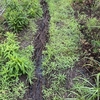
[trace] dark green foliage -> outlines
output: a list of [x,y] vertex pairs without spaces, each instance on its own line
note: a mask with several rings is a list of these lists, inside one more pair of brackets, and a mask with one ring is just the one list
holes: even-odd
[[27,26],[29,22],[29,19],[27,18],[25,13],[21,11],[11,10],[12,11],[8,11],[10,12],[5,14],[7,15],[4,16],[6,16],[6,20],[8,24],[8,29],[9,29],[17,33],[18,32],[22,30],[23,30],[23,28]]
[[27,26],[29,23],[29,18],[37,18],[41,16],[42,15],[42,11],[40,7],[39,1],[37,0],[29,0],[31,1],[27,0],[19,0],[21,1],[17,0],[8,0],[10,1],[6,1],[6,7],[7,5],[4,15],[4,17],[6,21],[5,23],[9,24],[8,25],[8,29],[14,32],[18,33],[19,31],[23,30],[23,28],[27,27]]

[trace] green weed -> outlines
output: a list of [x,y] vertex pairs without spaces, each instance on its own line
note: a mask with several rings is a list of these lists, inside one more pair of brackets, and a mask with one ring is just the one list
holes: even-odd
[[30,57],[31,57],[31,51],[33,51],[33,47],[31,46],[27,46],[29,47],[24,48],[24,50],[21,50],[19,44],[20,43],[16,41],[16,35],[12,33],[7,32],[6,35],[5,33],[6,38],[0,45],[0,100],[17,100],[17,97],[22,97],[22,93],[23,95],[25,91],[25,86],[23,86],[24,84],[19,82],[19,76],[24,75],[28,76],[27,77],[27,80],[31,83],[32,78],[33,80],[34,74],[34,67]]
[[42,9],[40,7],[39,0],[29,0],[31,1],[25,0],[19,0],[21,1],[17,0],[10,0],[5,2],[6,4],[6,9],[4,13],[4,17],[6,21],[4,22],[8,24],[8,29],[16,33],[17,33],[22,30],[29,25],[29,19],[32,18],[38,18],[42,16]]
[[[85,41],[82,45],[84,48],[82,49],[86,49],[85,48],[87,44],[88,49],[83,52],[85,52],[84,56],[86,57],[90,57],[91,59],[91,56],[94,60],[95,62],[97,59],[98,63],[100,60],[100,56],[99,58],[100,54],[100,21],[98,17],[100,5],[98,0],[93,1],[93,2],[90,0],[91,5],[91,9],[85,5],[88,3],[84,2],[85,3],[84,6],[80,7],[82,6],[78,5],[80,6],[78,10],[75,12],[78,12],[78,16],[77,21],[78,21],[80,25],[80,29],[86,42]],[[96,66],[97,68],[97,65],[91,64],[91,60],[89,63],[88,61],[88,65],[92,65],[90,66],[95,69]],[[90,9],[91,10],[91,14],[89,16],[88,14],[86,10],[86,9]],[[92,63],[94,63],[93,61]]]
[[30,59],[32,47],[30,46],[28,47],[24,50],[20,50],[19,44],[20,43],[16,41],[16,36],[11,33],[7,32],[9,33],[6,34],[7,38],[2,45],[1,43],[0,46],[0,57],[1,61],[0,62],[1,66],[1,70],[4,70],[5,68],[5,71],[7,70],[7,72],[3,72],[1,73],[8,73],[8,77],[10,74],[10,77],[18,77],[18,76],[23,74],[27,74],[29,79],[31,79],[31,77],[33,70],[32,63]]
[[[19,83],[15,81],[11,82],[6,83],[8,84],[3,84],[2,87],[0,85],[0,100],[15,100],[22,99],[25,93],[26,89],[25,85],[24,84],[24,83],[19,82]],[[1,78],[0,80],[1,81]],[[2,82],[0,82],[0,83],[1,83]]]
[[22,0],[21,2],[23,9],[24,11],[25,9],[25,13],[26,12],[28,17],[31,18],[37,18],[42,17],[42,13],[43,13],[42,9],[41,9],[39,0],[29,0],[31,1],[26,0]]

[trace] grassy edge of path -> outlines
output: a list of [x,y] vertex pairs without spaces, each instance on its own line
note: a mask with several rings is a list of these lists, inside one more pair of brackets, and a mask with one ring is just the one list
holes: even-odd
[[43,52],[44,56],[43,61],[43,73],[46,79],[46,86],[45,86],[43,91],[44,95],[44,99],[47,100],[63,100],[65,99],[65,95],[67,90],[66,89],[66,85],[65,87],[67,77],[66,76],[65,74],[67,69],[73,67],[75,62],[78,60],[79,56],[78,50],[79,44],[80,32],[78,28],[79,28],[79,26],[74,17],[74,12],[71,6],[71,2],[70,0],[66,2],[66,0],[58,0],[60,1],[54,0],[47,0],[49,7],[51,19],[50,22],[50,27],[49,31],[50,37],[49,42],[46,46],[46,50]]

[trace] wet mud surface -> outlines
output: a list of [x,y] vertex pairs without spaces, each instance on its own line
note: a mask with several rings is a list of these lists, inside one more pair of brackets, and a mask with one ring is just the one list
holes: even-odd
[[40,0],[40,3],[43,11],[43,15],[41,19],[40,19],[36,22],[38,26],[38,29],[34,37],[34,49],[35,49],[33,54],[32,59],[35,63],[35,68],[36,66],[35,71],[35,75],[36,79],[34,81],[33,79],[33,84],[30,85],[29,83],[29,88],[26,94],[25,95],[25,100],[43,100],[42,86],[43,86],[45,81],[42,75],[42,71],[41,67],[42,63],[42,52],[45,48],[45,46],[49,39],[49,31],[48,33],[49,29],[49,24],[50,18],[47,2],[44,0]]

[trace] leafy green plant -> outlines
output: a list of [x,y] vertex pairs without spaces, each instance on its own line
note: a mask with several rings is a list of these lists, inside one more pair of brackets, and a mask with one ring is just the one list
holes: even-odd
[[96,53],[100,53],[100,40],[92,40],[91,42],[93,46],[93,52]]
[[99,24],[97,19],[95,17],[93,18],[89,18],[89,20],[87,20],[86,24],[89,30],[91,31],[92,28],[98,27]]
[[[92,7],[93,13],[97,15],[97,14],[100,14],[99,10],[100,8],[100,1],[99,0],[95,0],[94,2],[94,6]],[[99,16],[95,16],[97,17]]]
[[5,12],[4,13],[4,17],[6,21],[4,22],[8,24],[8,29],[12,31],[17,33],[22,30],[26,27],[27,27],[29,23],[29,19],[32,18],[36,18],[41,16],[42,15],[42,11],[40,7],[39,0],[34,0],[36,1],[32,0],[28,1],[29,0],[19,0],[21,1],[17,0],[10,0],[5,2],[7,7],[6,8]]
[[33,80],[34,74],[34,67],[32,62],[30,58],[31,56],[31,52],[33,49],[32,45],[27,47],[23,50],[20,49],[19,42],[16,41],[16,35],[12,33],[7,32],[6,35],[5,33],[6,38],[0,45],[0,100],[17,100],[18,96],[20,98],[22,98],[24,93],[25,93],[25,87],[23,82],[22,84],[19,80],[19,76],[24,75],[28,76],[27,77],[27,80],[31,83],[32,78]]
[[24,13],[23,9],[19,3],[18,0],[11,0],[6,2],[7,7],[5,12],[4,15],[5,18],[8,25],[8,29],[13,31],[17,33],[18,32],[22,30],[23,30],[23,28],[27,26],[29,22],[25,12]]
[[33,72],[34,68],[32,66],[32,61],[30,59],[32,47],[31,46],[26,48],[25,50],[20,50],[19,44],[20,43],[16,41],[16,36],[11,33],[7,32],[6,37],[7,35],[7,39],[3,42],[5,43],[0,44],[0,63],[1,67],[0,70],[2,71],[1,73],[2,75],[6,73],[6,75],[7,73],[9,77],[13,77],[18,78],[18,76],[23,74],[27,74],[28,77],[31,81],[31,76]]
[[[100,24],[99,24],[99,20],[97,20],[97,18],[94,17],[94,18],[89,18],[89,20],[86,23],[88,30],[87,34],[90,38],[89,39],[92,39],[90,40],[92,44],[95,44],[95,48],[98,46],[99,43],[99,37],[100,37],[99,30],[100,30]],[[94,42],[94,43],[93,42]],[[97,44],[97,45],[96,45]],[[99,45],[100,46],[100,45]]]
[[[97,11],[99,11],[99,7],[100,7],[98,3],[99,3],[98,0],[95,0],[94,3],[90,0],[91,6],[91,13],[92,12],[90,16],[88,15],[87,11],[85,11],[86,9],[83,5],[82,7],[79,5],[80,7],[80,13],[78,10],[75,12],[78,12],[78,16],[76,17],[78,17],[77,21],[78,21],[80,25],[80,29],[86,42],[82,43],[83,50],[84,52],[84,56],[87,57],[93,58],[93,60],[89,62],[89,61],[87,62],[88,64],[89,65],[93,68],[95,69],[97,66],[96,62],[94,65],[94,61],[95,61],[99,62],[100,58],[100,21],[98,17],[98,13],[100,13],[100,12]],[[84,50],[86,47],[86,45],[88,49]],[[87,7],[88,10],[89,8],[90,10],[90,7]],[[85,8],[83,11],[82,8],[84,8]],[[98,6],[98,7],[96,6],[97,4]],[[86,63],[85,65],[87,65]]]
[[8,29],[9,29],[17,33],[18,32],[22,30],[23,30],[23,28],[27,26],[29,22],[29,20],[26,16],[24,12],[20,11],[11,10],[9,14],[9,10],[8,12],[7,10],[8,13],[5,14],[6,20],[8,24]]

